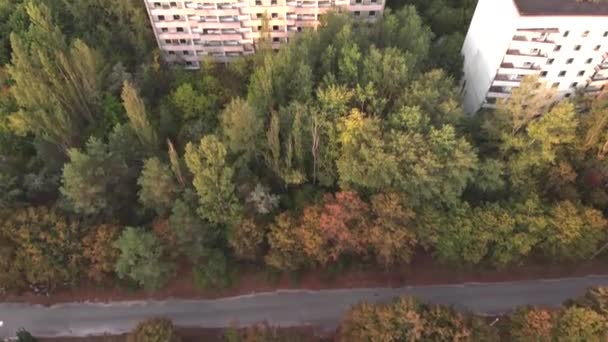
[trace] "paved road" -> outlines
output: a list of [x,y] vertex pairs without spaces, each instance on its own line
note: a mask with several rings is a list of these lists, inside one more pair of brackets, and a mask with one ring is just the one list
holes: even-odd
[[311,324],[329,328],[335,327],[343,313],[352,305],[362,300],[377,302],[388,301],[400,295],[412,295],[432,303],[453,305],[458,308],[471,310],[481,314],[500,314],[521,305],[558,306],[565,300],[582,294],[588,287],[599,285],[608,286],[608,275],[563,279],[497,283],[408,287],[400,288],[355,289],[312,291],[301,290],[272,292],[212,300],[180,300],[119,302],[106,304],[94,303],[80,303],[62,304],[49,307],[8,303],[0,304],[0,319],[4,324],[0,328],[0,338],[13,336],[19,327],[24,327],[36,336],[82,336],[95,334],[128,332],[138,321],[148,317],[162,316],[170,318],[178,325],[216,328],[226,326],[232,322],[244,325],[266,320],[270,324],[286,326]]

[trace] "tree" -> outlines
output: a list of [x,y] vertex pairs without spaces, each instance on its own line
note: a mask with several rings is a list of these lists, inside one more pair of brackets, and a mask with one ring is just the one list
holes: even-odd
[[371,202],[372,211],[375,218],[370,229],[366,233],[365,243],[369,246],[375,256],[376,261],[387,268],[397,263],[401,263],[405,264],[409,263],[414,252],[417,242],[415,231],[414,221],[416,216],[412,208],[403,203],[398,194],[392,193],[387,194],[379,194],[372,197]]
[[195,265],[193,271],[194,281],[197,286],[202,289],[222,289],[228,287],[231,282],[227,260],[222,251],[217,249],[210,249],[205,252],[205,256]]
[[127,342],[180,342],[181,339],[170,320],[162,318],[153,318],[138,323],[134,329],[127,337]]
[[608,312],[608,287],[593,287],[588,290],[583,296],[575,299],[569,302],[570,306],[581,307],[591,309],[595,311],[599,314],[605,317]]
[[205,222],[196,214],[196,210],[192,208],[184,199],[177,199],[173,206],[172,213],[169,219],[169,227],[175,236],[177,247],[177,252],[183,256],[187,256],[191,261],[195,262],[201,258],[204,254],[204,246],[211,242],[215,241],[216,237],[209,226],[209,224]]
[[407,87],[401,87],[399,92],[403,92],[397,103],[398,108],[402,106],[415,107],[419,107],[421,111],[429,116],[433,125],[438,128],[445,124],[449,124],[453,125],[458,124],[464,113],[460,105],[458,90],[453,78],[449,76],[441,69],[435,69],[423,74]]
[[516,342],[525,342],[529,341],[548,342],[552,341],[552,331],[554,326],[555,314],[548,310],[524,307],[519,309],[509,316],[510,329],[509,330],[510,340]]
[[252,218],[245,218],[240,224],[236,225],[232,228],[230,236],[228,240],[231,247],[238,259],[256,261],[260,257],[267,227],[261,224],[257,223]]
[[371,37],[371,41],[375,41],[379,47],[394,47],[409,52],[412,57],[410,66],[414,69],[419,68],[427,59],[430,50],[433,34],[430,28],[424,24],[422,19],[418,14],[414,5],[408,5],[394,12],[386,11],[383,19],[376,22],[374,26],[374,36]]
[[34,342],[39,341],[33,335],[23,328],[19,328],[16,335],[17,335],[17,341],[20,342]]
[[247,102],[237,97],[231,101],[222,112],[220,117],[222,134],[227,147],[230,152],[236,154],[241,154],[245,162],[249,161],[259,153],[263,128],[263,122],[257,115]]
[[42,207],[30,207],[13,211],[2,213],[1,235],[11,239],[16,249],[12,252],[14,266],[26,284],[44,293],[51,291],[58,287],[76,283],[84,271],[82,237],[82,230],[78,221],[61,215],[57,211]]
[[572,307],[564,310],[562,314],[557,319],[554,330],[555,341],[563,342],[570,341],[604,341],[608,336],[608,328],[606,318],[592,310],[583,308]]
[[275,210],[279,203],[279,196],[271,193],[267,186],[257,183],[255,187],[249,194],[246,200],[246,202],[252,206],[255,213],[263,215],[268,214]]
[[171,95],[171,100],[174,106],[179,109],[180,113],[185,121],[203,117],[210,120],[210,114],[216,106],[218,100],[214,94],[208,94],[195,90],[192,84],[188,83],[183,83],[176,89],[175,89]]
[[363,253],[365,247],[362,236],[369,227],[369,206],[358,197],[357,193],[345,191],[330,195],[326,195],[319,220],[318,228],[324,239],[324,249],[328,259],[319,261],[323,264],[337,261],[341,256],[351,254],[357,255]]
[[339,341],[416,341],[421,340],[427,323],[420,313],[421,308],[419,303],[415,300],[411,298],[401,298],[393,303],[387,304],[377,304],[361,303],[351,308],[345,315],[341,323]]
[[179,190],[174,177],[169,167],[163,163],[157,158],[151,158],[145,161],[141,174],[137,182],[140,187],[139,196],[139,200],[145,207],[153,209],[161,216],[172,207],[176,196]]
[[7,69],[15,83],[10,89],[21,110],[12,119],[14,127],[24,132],[30,132],[65,149],[79,145],[87,129],[94,126],[100,113],[100,87],[103,75],[102,71],[104,63],[98,53],[79,40],[75,40],[70,44],[59,28],[54,24],[50,9],[43,4],[28,2],[25,7],[31,23],[28,33],[11,33],[12,62]]
[[112,212],[114,208],[126,203],[121,200],[128,196],[128,189],[126,183],[129,170],[124,161],[109,150],[108,146],[92,136],[87,143],[86,152],[75,149],[68,150],[69,162],[64,165],[61,192],[72,204],[76,212],[84,214],[98,214],[104,212]]
[[131,126],[136,134],[142,145],[150,151],[153,152],[158,148],[159,144],[156,132],[154,128],[147,117],[145,105],[136,88],[129,80],[124,82],[121,96]]
[[97,282],[107,279],[113,274],[115,265],[118,258],[118,251],[114,246],[115,241],[117,240],[120,234],[120,227],[115,225],[103,224],[90,230],[83,240],[83,255],[87,260],[89,264],[87,274],[89,278]]
[[128,278],[136,282],[143,288],[151,290],[158,289],[165,285],[169,278],[172,274],[174,269],[173,265],[163,260],[164,252],[163,248],[153,234],[140,228],[128,227],[121,233],[119,239],[113,244],[120,252],[115,268],[117,274],[121,279]]
[[199,145],[189,143],[186,147],[185,159],[188,167],[194,178],[193,183],[199,196],[199,202],[200,206],[198,211],[199,215],[213,223],[223,224],[230,223],[234,223],[240,215],[241,207],[235,195],[235,187],[232,181],[234,171],[227,163],[226,159],[227,153],[226,148],[213,134],[202,138]]
[[543,233],[545,240],[542,246],[543,250],[549,257],[566,260],[582,260],[589,257],[598,249],[600,242],[604,241],[606,237],[606,230],[608,223],[601,213],[594,209],[577,206],[569,201],[562,201],[553,206],[551,210],[549,224]]
[[357,110],[353,110],[350,115],[341,122],[340,133],[341,150],[339,158],[336,162],[342,187],[358,186],[378,190],[390,188],[397,172],[397,161],[394,155],[387,152],[386,144],[383,139],[379,120],[374,118],[366,118]]
[[[279,270],[290,271],[294,271],[304,267],[314,265],[316,259],[326,259],[318,253],[323,251],[323,240],[318,231],[317,225],[320,214],[320,209],[316,206],[312,206],[304,209],[300,223],[294,218],[292,213],[288,212],[282,213],[275,217],[274,222],[270,225],[267,237],[269,246],[269,251],[265,258],[265,262],[270,266]],[[313,231],[308,229],[312,224]]]

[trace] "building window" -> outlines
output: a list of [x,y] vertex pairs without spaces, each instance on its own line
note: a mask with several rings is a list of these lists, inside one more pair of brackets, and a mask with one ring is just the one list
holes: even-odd
[[275,25],[272,27],[273,31],[278,31],[279,30],[279,26]]
[[362,2],[362,0],[357,0],[355,1],[357,4],[361,4]]
[[167,39],[166,41],[165,39],[165,44],[170,44],[173,42],[169,39]]
[[187,43],[186,39],[181,39],[179,40],[180,44],[186,44]]
[[261,26],[257,26],[257,30],[260,31],[262,30],[262,26],[260,25]]
[[176,30],[178,31],[176,32],[184,32],[184,28],[180,27],[179,26]]
[[564,77],[566,75],[566,71],[560,71],[558,75],[558,77]]
[[162,6],[160,2],[155,2],[154,5],[155,8],[161,8]]
[[574,60],[573,58],[569,58],[568,60],[567,58],[566,64],[572,64]]
[[547,71],[542,71],[540,74],[541,77],[546,77],[548,73]]
[[271,5],[277,5],[277,0],[271,0]]
[[560,45],[556,45],[554,49],[554,51],[560,51],[562,46]]
[[262,4],[261,0],[256,0],[255,3],[257,6],[261,6]]
[[559,82],[556,82],[552,84],[552,88],[558,88],[560,84]]
[[189,51],[185,50],[181,53],[183,53],[183,55],[189,55]]
[[573,82],[572,84],[571,82],[570,88],[576,88],[578,86],[578,82]]
[[273,40],[273,42],[279,42],[280,40],[280,38],[276,37],[274,37]]
[[168,28],[164,27],[162,29],[161,27],[161,32],[165,33],[168,32]]
[[576,45],[574,48],[575,51],[580,51],[581,47],[581,45]]
[[376,14],[376,12],[374,11],[370,11],[369,14],[370,17],[374,17]]
[[168,51],[168,54],[171,55],[175,55],[175,51]]
[[566,96],[564,97],[569,98],[571,95],[571,93],[568,93],[564,95]]
[[177,7],[177,3],[175,2],[170,2],[170,6],[173,8]]
[[186,61],[185,65],[186,63],[186,66],[191,66],[194,64],[190,61]]
[[355,11],[354,14],[356,16],[360,16],[361,12],[360,14],[360,11]]
[[586,60],[586,64],[591,64],[593,62],[593,58],[589,58]]
[[272,18],[278,18],[278,13],[272,13],[271,17],[272,15]]
[[257,13],[256,15],[256,19],[257,18],[259,19],[263,17],[263,14],[261,13]]
[[605,31],[603,35],[603,37],[608,37],[608,31]]
[[377,3],[377,0],[372,0],[369,2],[373,3]]
[[180,15],[173,15],[173,19],[176,20],[180,20]]
[[302,31],[302,27],[297,27],[297,31],[300,32]]
[[584,76],[585,72],[584,70],[580,71],[579,71],[577,75],[579,77]]
[[554,58],[551,58],[547,60],[547,64],[549,65],[553,64],[555,60]]
[[598,45],[594,47],[594,51],[599,51],[601,47],[601,45]]
[[564,32],[563,37],[568,37],[568,36],[570,32],[570,30],[569,32],[568,30]]
[[165,20],[165,16],[163,15],[158,15],[158,20],[160,21],[164,21]]
[[590,32],[588,29],[587,31],[583,32],[582,37],[584,38],[588,36]]

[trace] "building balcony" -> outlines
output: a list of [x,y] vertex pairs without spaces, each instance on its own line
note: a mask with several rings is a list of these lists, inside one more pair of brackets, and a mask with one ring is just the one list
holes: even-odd
[[597,74],[588,79],[588,85],[593,86],[600,86],[608,82],[608,76],[606,75],[601,74]]
[[490,98],[506,98],[510,96],[510,90],[507,90],[507,88],[500,86],[491,86],[488,92],[487,97]]
[[597,71],[604,70],[608,70],[608,62],[603,62],[605,63],[600,64],[597,66],[596,66],[595,70]]
[[584,90],[585,93],[589,94],[593,94],[601,92],[604,88],[604,86],[587,86]]
[[523,77],[516,76],[510,75],[498,74],[494,79],[492,86],[502,87],[505,86],[513,87],[515,86],[519,86]]
[[536,57],[541,58],[546,58],[548,54],[540,52],[538,53],[529,53],[521,52],[520,50],[510,49],[511,50],[507,50],[507,55],[516,56],[520,56],[536,58]]
[[505,62],[500,65],[499,74],[513,74],[528,75],[532,75],[539,74],[541,67],[537,65],[532,64],[528,66],[520,65],[516,65],[512,63],[507,63]]

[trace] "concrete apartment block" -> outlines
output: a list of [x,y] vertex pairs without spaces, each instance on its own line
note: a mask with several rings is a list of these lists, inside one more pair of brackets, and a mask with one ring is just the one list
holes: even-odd
[[164,55],[165,60],[170,63],[183,65],[187,68],[195,69],[200,67],[200,60],[208,55],[218,62],[226,62],[235,57],[255,53],[256,39],[260,38],[263,16],[267,15],[269,19],[269,27],[273,48],[277,48],[294,34],[306,28],[316,28],[322,15],[331,10],[346,10],[365,20],[373,20],[381,15],[384,9],[384,0],[178,0],[174,1],[144,0],[156,36],[157,42]]
[[494,108],[498,98],[508,97],[514,87],[518,87],[522,78],[527,75],[537,75],[547,86],[556,90],[558,99],[570,97],[578,88],[589,94],[597,94],[603,89],[608,81],[608,2],[597,3],[589,1],[565,0],[479,0],[477,7],[462,49],[464,57],[464,76],[462,84],[465,111],[474,113],[481,108]]

